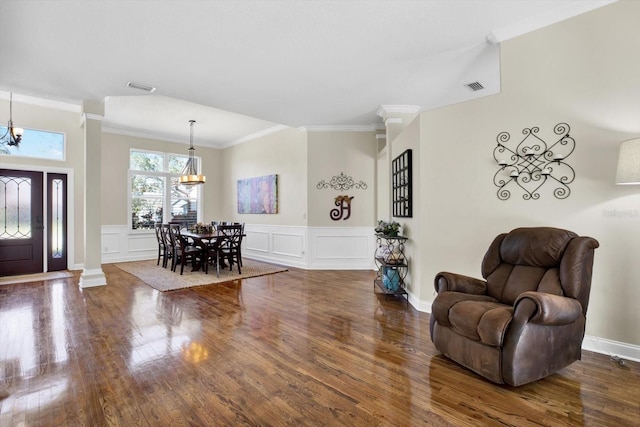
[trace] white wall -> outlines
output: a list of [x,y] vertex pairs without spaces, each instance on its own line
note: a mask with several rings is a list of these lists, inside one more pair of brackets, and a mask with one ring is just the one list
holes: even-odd
[[[420,195],[422,199],[420,216],[419,263],[421,271],[420,297],[427,306],[434,296],[432,279],[438,271],[447,270],[480,277],[480,263],[489,244],[497,234],[521,226],[556,226],[594,237],[602,244],[596,251],[593,280],[587,324],[587,335],[640,346],[640,313],[637,309],[640,291],[640,187],[614,185],[619,142],[640,136],[640,62],[637,54],[640,50],[640,34],[637,30],[640,2],[623,1],[502,43],[502,94],[423,113],[420,118]],[[520,192],[514,190],[509,201],[498,200],[492,180],[497,168],[492,155],[498,133],[508,130],[513,141],[520,140],[523,127],[539,126],[542,138],[552,139],[554,124],[568,122],[577,144],[576,151],[566,160],[576,171],[576,181],[570,185],[571,194],[566,200],[558,200],[546,189],[538,200],[523,200]]]

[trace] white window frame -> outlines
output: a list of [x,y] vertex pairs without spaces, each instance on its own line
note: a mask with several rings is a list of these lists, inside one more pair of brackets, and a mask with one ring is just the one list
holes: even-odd
[[[171,178],[180,176],[180,173],[172,173],[168,172],[169,157],[173,156],[186,158],[188,155],[176,153],[165,152],[134,148],[130,148],[129,163],[127,182],[127,224],[129,234],[149,234],[154,233],[154,229],[133,229],[132,212],[132,196],[131,187],[133,176],[141,176],[139,175],[165,177],[165,191],[163,205],[163,217],[162,222],[165,223],[169,221],[171,217]],[[135,170],[130,169],[131,156],[132,152],[137,152],[146,153],[163,156],[163,172]],[[202,216],[203,196],[202,185],[197,185],[197,200],[198,200],[196,212],[198,222],[202,222]],[[200,169],[202,168],[202,159],[196,156]]]

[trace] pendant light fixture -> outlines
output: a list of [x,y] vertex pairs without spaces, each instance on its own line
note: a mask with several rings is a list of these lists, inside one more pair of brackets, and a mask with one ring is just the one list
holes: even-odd
[[179,183],[183,185],[193,185],[202,184],[206,181],[206,177],[204,175],[198,174],[197,167],[197,161],[195,158],[194,153],[195,149],[193,145],[193,126],[196,120],[190,120],[190,139],[189,156],[181,175],[179,178]]
[[21,128],[16,128],[13,126],[12,115],[12,93],[10,93],[10,101],[9,105],[10,111],[9,120],[7,126],[7,131],[0,139],[0,144],[18,147],[22,137],[24,130]]

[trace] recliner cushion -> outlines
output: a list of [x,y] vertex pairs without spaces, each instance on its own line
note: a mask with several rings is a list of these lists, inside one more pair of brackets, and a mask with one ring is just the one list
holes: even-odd
[[557,267],[560,263],[565,249],[572,238],[577,237],[575,233],[565,230],[547,227],[545,228],[520,228],[513,230],[505,236],[500,246],[500,255],[503,261],[509,264],[534,266],[546,268],[553,267]]
[[527,291],[535,291],[537,290],[542,278],[545,274],[546,268],[520,265],[513,266],[513,268],[506,282],[501,295],[497,299],[501,302],[510,305],[512,305],[520,294]]
[[478,334],[481,340],[484,344],[497,347],[501,347],[507,331],[513,317],[513,307],[504,305],[487,311],[481,318],[477,328]]
[[503,304],[497,302],[479,301],[461,301],[452,307],[449,314],[449,321],[453,330],[457,333],[475,341],[480,341],[487,345],[496,346],[500,346],[506,330],[511,320],[513,313],[512,308]]
[[493,302],[497,302],[497,300],[489,296],[482,295],[468,294],[460,292],[450,291],[446,291],[438,294],[432,305],[431,316],[441,325],[449,327],[451,326],[450,319],[450,311],[453,306],[463,301]]

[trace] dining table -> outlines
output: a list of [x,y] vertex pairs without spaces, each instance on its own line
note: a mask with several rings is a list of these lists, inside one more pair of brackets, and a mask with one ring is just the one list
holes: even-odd
[[[186,237],[192,239],[194,243],[194,245],[200,247],[206,253],[217,251],[220,246],[226,238],[224,235],[218,235],[215,231],[208,233],[199,233],[191,231],[185,230],[180,233],[183,237]],[[202,266],[204,269],[204,265],[195,264],[193,271],[198,271]],[[221,268],[225,268],[226,266],[223,261],[221,264]]]

